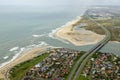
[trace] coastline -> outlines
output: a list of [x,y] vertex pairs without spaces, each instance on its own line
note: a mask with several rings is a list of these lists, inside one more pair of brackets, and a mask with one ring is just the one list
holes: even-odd
[[120,44],[120,42],[118,41],[109,41],[112,42]]
[[43,53],[42,52],[47,50],[45,49],[51,46],[44,46],[46,47],[41,47],[32,49],[29,51],[28,51],[21,55],[19,57],[5,65],[0,68],[0,79],[5,79],[6,75],[6,74],[9,70],[10,69],[16,65],[31,59],[34,59],[32,58],[39,56],[37,55],[42,55],[39,53]]
[[72,30],[74,26],[75,27],[77,24],[78,26],[81,19],[81,17],[78,17],[76,20],[72,21],[68,24],[56,31],[56,34],[55,32],[56,37],[66,40],[70,42],[76,46],[82,46],[86,45],[95,44],[102,40],[105,36],[106,35],[100,35],[94,32],[87,30],[86,31],[83,27],[83,29],[78,31],[79,30]]
[[[49,44],[45,43],[47,42],[41,41],[37,44],[32,44],[22,47],[16,46],[9,49],[9,52],[14,53],[15,53],[12,57],[12,58],[6,61],[1,63],[0,66],[0,68],[4,66],[14,60],[19,57],[23,54],[33,49],[38,48],[45,46],[49,46]],[[2,58],[5,60],[7,59],[11,56],[7,56],[7,55]],[[19,48],[16,50],[11,51],[11,50],[16,48],[17,47]]]

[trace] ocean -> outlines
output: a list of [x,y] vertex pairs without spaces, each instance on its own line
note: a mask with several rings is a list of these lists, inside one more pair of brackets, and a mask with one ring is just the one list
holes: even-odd
[[[80,16],[84,14],[84,13],[87,9],[87,7],[80,7],[78,11],[78,9],[68,9],[68,8],[61,10],[60,11],[56,9],[51,11],[52,10],[45,11],[45,12],[38,9],[37,11],[22,11],[18,12],[14,11],[10,12],[0,12],[0,66],[7,64],[7,62],[14,60],[16,58],[25,51],[29,50],[29,49],[37,47],[41,47],[47,45],[58,47],[62,47],[74,49],[86,51],[93,47],[95,45],[77,46],[76,46],[65,40],[60,39],[55,37],[54,34],[56,31],[62,27],[64,27],[64,25],[72,20],[76,19],[77,16]],[[120,56],[119,52],[120,52],[119,48],[120,46],[120,44],[118,43],[110,42],[100,51],[104,52],[108,52],[116,54]]]

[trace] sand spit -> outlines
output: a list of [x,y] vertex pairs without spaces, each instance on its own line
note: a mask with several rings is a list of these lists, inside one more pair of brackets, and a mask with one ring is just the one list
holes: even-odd
[[94,44],[102,40],[105,36],[106,35],[101,35],[97,34],[94,32],[87,30],[86,30],[83,28],[82,28],[78,30],[72,29],[76,26],[73,25],[79,25],[80,23],[79,22],[81,19],[81,17],[78,17],[78,18],[70,23],[69,22],[69,26],[68,24],[67,26],[62,28],[56,32],[56,36],[63,39],[67,40],[77,46],[81,46],[86,45]]

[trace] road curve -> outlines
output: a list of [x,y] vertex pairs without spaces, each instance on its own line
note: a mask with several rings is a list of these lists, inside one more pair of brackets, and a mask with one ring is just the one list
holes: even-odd
[[[110,39],[111,38],[111,33],[105,27],[100,24],[94,21],[92,18],[89,17],[87,14],[88,17],[93,22],[99,26],[105,31],[105,34],[106,34],[105,38],[97,44],[79,59],[75,65],[68,78],[68,80],[72,80],[72,77],[73,77],[73,80],[78,80],[78,78],[81,72],[81,73],[86,63],[88,60],[95,53],[101,49]],[[76,72],[76,71],[78,71]],[[74,75],[75,74],[75,76]],[[79,68],[78,67],[79,67]],[[77,68],[78,68],[78,69]],[[74,77],[73,76],[74,76]]]
[[[105,38],[101,41],[93,48],[90,51],[87,52],[87,54],[86,54],[87,55],[80,65],[74,77],[73,80],[78,80],[79,76],[84,68],[84,66],[85,66],[89,58],[90,59],[94,53],[95,53],[100,50],[105,44],[108,43],[109,40],[111,39],[111,33],[103,26],[102,25],[94,21],[91,17],[88,16],[88,17],[91,21],[98,25],[98,26],[100,26],[105,32],[106,35]],[[88,55],[87,54],[88,54]]]

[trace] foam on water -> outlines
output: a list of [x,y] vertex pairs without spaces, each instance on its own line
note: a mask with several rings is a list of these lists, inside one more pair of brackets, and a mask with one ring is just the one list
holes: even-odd
[[33,34],[35,35],[31,35],[36,38],[41,37],[46,35],[44,34],[40,34],[42,35]]
[[19,49],[19,47],[14,47],[8,50],[11,51],[9,52],[15,51]]
[[56,32],[65,27],[69,26],[73,24],[77,21],[81,19],[82,18],[78,16],[77,19],[67,22],[66,24],[51,31],[52,32],[48,34],[48,36],[54,39],[56,39],[62,41],[64,43],[69,44],[69,42],[60,38],[56,36]]
[[[15,54],[16,53],[12,58],[12,59],[8,61],[1,64],[0,63],[0,67],[2,67],[14,60],[21,55],[21,54],[26,52],[34,48],[36,48],[49,45],[50,44],[45,43],[47,42],[42,41],[40,42],[38,43],[40,44],[35,44],[29,45],[25,47],[20,48],[19,51],[15,51],[14,49]],[[10,58],[9,57],[9,56],[5,56],[4,59]]]
[[17,52],[16,50],[17,53],[13,56],[11,60],[8,61],[1,64],[0,67],[2,67],[14,60],[26,49],[24,48],[20,48],[20,51]]
[[10,56],[7,56],[3,57],[3,59],[8,59],[9,57]]
[[62,28],[60,27],[61,28],[57,28],[51,31],[52,32],[48,34],[48,36],[54,39],[56,39],[64,43],[69,44],[69,42],[64,40],[60,38],[55,35],[56,32]]

